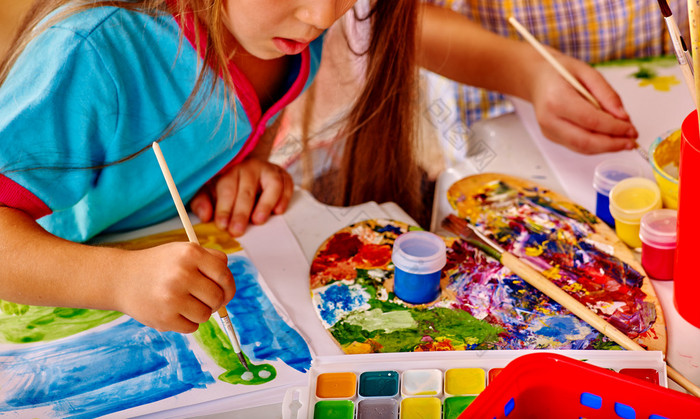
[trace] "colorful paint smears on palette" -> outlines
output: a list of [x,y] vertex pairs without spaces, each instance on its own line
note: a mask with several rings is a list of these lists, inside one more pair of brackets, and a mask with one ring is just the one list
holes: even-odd
[[[244,394],[266,388],[298,382],[311,365],[311,356],[307,345],[300,335],[282,319],[260,285],[258,272],[237,243],[224,234],[219,241],[208,225],[194,227],[211,247],[238,252],[229,256],[229,267],[236,279],[237,294],[227,307],[240,338],[240,343],[254,374],[252,380],[243,375],[245,370],[234,354],[227,338],[214,319],[202,324],[197,332],[191,335],[157,332],[118,312],[25,306],[2,301],[0,317],[0,390],[0,415],[12,413],[22,417],[95,417],[112,414],[119,416],[136,416]],[[122,242],[121,247],[147,247],[167,241],[179,235],[179,231],[137,239],[132,246]]]
[[[515,187],[501,180],[494,180],[477,187],[470,183],[463,187],[458,181],[448,192],[448,199],[459,214],[504,248],[534,266],[556,284],[631,338],[646,338],[646,345],[652,347],[658,313],[655,299],[641,290],[645,280],[644,275],[617,257],[605,252],[613,249],[617,255],[623,249],[611,231],[585,209],[567,202],[551,199],[551,193],[536,187]],[[601,348],[613,345],[605,337],[500,265],[464,243],[457,242],[448,255],[452,268],[452,288],[460,305],[477,318],[494,318],[515,336],[519,336],[524,347],[546,347],[559,344],[575,349]],[[665,350],[665,329],[659,347],[654,349]]]
[[[327,240],[319,249],[312,263],[310,277],[314,307],[324,325],[346,353],[396,352],[442,350],[483,349],[495,347],[504,329],[483,320],[476,319],[466,311],[454,307],[454,298],[447,291],[434,303],[423,305],[407,304],[393,294],[393,265],[390,260],[393,241],[401,234],[414,228],[398,221],[384,220],[367,220],[342,229]],[[443,290],[447,289],[445,282],[448,278],[443,276]]]
[[[412,228],[403,223],[386,220],[367,220],[342,229],[329,238],[319,249],[312,263],[310,275],[313,305],[323,324],[346,353],[358,353],[482,349],[618,349],[617,345],[481,251],[456,238],[445,238],[448,259],[441,280],[442,294],[435,302],[422,305],[412,305],[397,298],[393,292],[393,269],[391,251],[394,239]],[[465,218],[469,217],[504,247],[539,267],[549,278],[632,338],[646,338],[641,344],[657,350],[665,350],[665,328],[657,322],[659,313],[653,300],[641,290],[644,276],[624,262],[598,249],[595,239],[601,239],[590,226],[597,219],[584,209],[568,202],[554,202],[534,189],[524,194],[502,182],[495,182],[467,197],[454,188],[450,199]]]

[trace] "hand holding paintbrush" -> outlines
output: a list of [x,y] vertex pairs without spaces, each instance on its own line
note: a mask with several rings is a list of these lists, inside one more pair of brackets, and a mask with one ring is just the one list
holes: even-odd
[[[497,260],[526,282],[566,308],[572,313],[621,346],[626,349],[641,351],[646,350],[637,343],[552,282],[536,269],[515,255],[505,250],[484,235],[465,220],[450,213],[442,222],[443,228],[456,234],[466,242],[478,248]],[[700,388],[683,376],[669,365],[667,365],[667,375],[673,380],[695,396],[700,397]]]
[[[605,110],[594,96],[582,85],[580,81],[565,68],[532,34],[513,17],[508,18],[509,22],[526,41],[556,70],[558,74],[562,77],[582,96],[587,100],[598,110]],[[648,161],[648,153],[638,145],[636,149],[643,158]]]
[[[162,172],[174,202],[182,223],[185,229],[189,241],[193,243],[199,244],[196,234],[188,216],[162,152],[158,143],[154,142],[152,146]],[[246,370],[250,371],[248,364],[242,353],[238,339],[230,319],[226,307],[222,306],[217,310],[221,320],[222,326],[239,360]]]

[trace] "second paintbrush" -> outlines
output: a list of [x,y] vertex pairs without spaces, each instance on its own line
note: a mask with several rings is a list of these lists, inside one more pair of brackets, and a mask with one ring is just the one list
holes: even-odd
[[[152,146],[162,172],[182,223],[185,229],[189,241],[193,243],[199,244],[197,237],[173,179],[162,152],[157,142],[153,142]],[[228,338],[236,355],[246,370],[250,372],[250,368],[243,354],[236,334],[227,310],[223,305],[218,311],[224,331]]]

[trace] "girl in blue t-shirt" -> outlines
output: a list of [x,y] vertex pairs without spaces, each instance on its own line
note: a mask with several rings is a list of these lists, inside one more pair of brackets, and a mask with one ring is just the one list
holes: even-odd
[[156,329],[191,332],[234,296],[235,288],[224,254],[187,243],[172,243],[145,250],[129,251],[81,244],[98,234],[139,228],[174,217],[175,209],[149,145],[158,140],[184,200],[202,221],[212,221],[235,236],[242,234],[248,222],[263,223],[270,215],[284,212],[292,193],[292,180],[281,168],[266,161],[267,137],[280,111],[310,85],[320,62],[324,32],[346,12],[371,23],[367,44],[357,53],[366,59],[365,82],[345,120],[343,163],[326,191],[330,203],[345,205],[370,201],[395,201],[416,218],[421,219],[420,174],[414,162],[416,68],[417,64],[461,82],[501,91],[533,102],[542,126],[558,141],[583,152],[600,152],[634,148],[636,133],[617,96],[598,73],[579,61],[559,55],[559,59],[597,97],[604,110],[596,110],[553,70],[529,45],[493,35],[454,13],[410,0],[394,1],[378,0],[351,11],[355,0],[169,0],[93,1],[44,0],[35,4],[0,71],[0,260],[4,269],[0,297],[17,303],[119,310]]

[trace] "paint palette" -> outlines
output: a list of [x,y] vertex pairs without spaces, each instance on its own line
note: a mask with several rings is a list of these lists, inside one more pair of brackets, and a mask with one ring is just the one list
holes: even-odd
[[283,405],[283,417],[338,419],[398,418],[449,419],[457,418],[496,378],[511,361],[523,355],[538,353],[554,353],[609,369],[662,386],[667,384],[662,352],[590,351],[574,350],[546,351],[511,350],[507,351],[486,351],[361,354],[315,358],[309,374],[308,387],[292,388],[287,391]]

